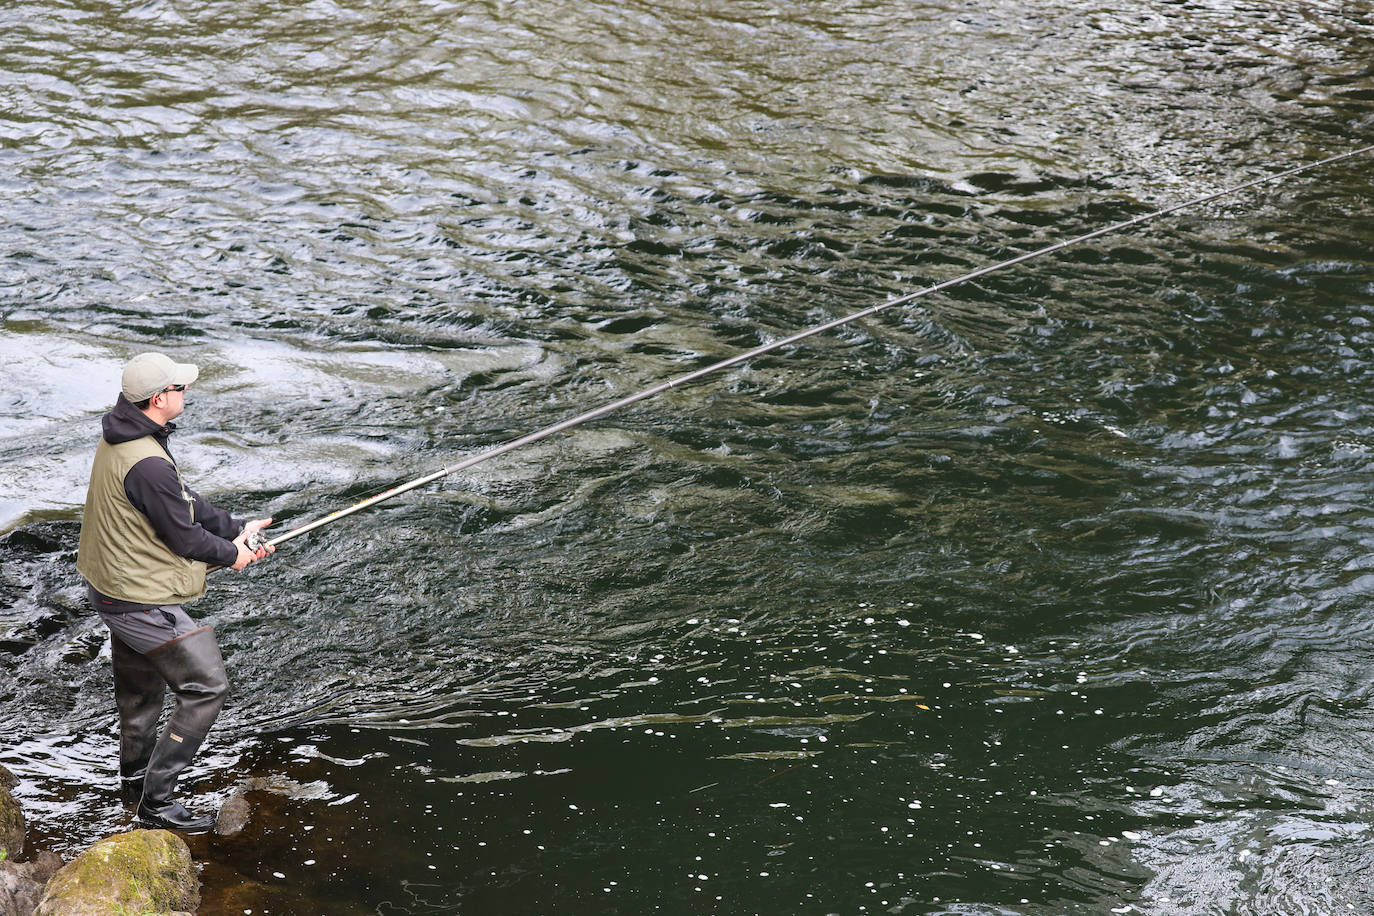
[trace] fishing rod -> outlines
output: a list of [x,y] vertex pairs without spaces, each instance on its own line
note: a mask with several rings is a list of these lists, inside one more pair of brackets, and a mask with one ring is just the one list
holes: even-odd
[[274,546],[452,474],[601,417],[643,400],[812,337],[910,302],[1051,253],[1158,219],[1181,210],[1194,207],[1253,188],[1374,151],[1374,144],[1256,179],[1101,228],[970,272],[809,328],[637,392],[464,459],[452,465],[391,488],[350,506],[294,528],[265,541],[259,536],[249,547]]

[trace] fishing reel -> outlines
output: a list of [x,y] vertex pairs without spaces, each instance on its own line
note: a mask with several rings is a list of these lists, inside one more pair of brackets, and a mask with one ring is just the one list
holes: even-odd
[[255,554],[261,550],[265,549],[269,546],[266,538],[263,534],[261,529],[250,532],[245,538],[244,543],[247,548]]

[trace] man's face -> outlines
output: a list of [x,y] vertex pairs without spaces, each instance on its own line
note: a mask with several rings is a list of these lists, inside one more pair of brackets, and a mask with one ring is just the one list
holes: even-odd
[[158,394],[163,400],[163,408],[165,412],[166,419],[170,421],[180,416],[184,410],[187,386],[171,386]]

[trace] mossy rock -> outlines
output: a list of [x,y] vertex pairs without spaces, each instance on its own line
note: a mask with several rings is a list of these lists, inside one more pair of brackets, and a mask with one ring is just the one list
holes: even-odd
[[199,904],[199,885],[196,869],[185,841],[170,831],[138,830],[109,837],[96,843],[59,871],[50,881],[34,916],[165,916],[173,913],[194,912]]
[[24,817],[18,801],[13,797],[8,788],[0,787],[0,861],[13,859],[23,851],[26,826]]

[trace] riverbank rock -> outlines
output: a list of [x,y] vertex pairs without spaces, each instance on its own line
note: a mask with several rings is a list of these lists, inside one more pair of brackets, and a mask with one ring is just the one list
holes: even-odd
[[31,916],[43,895],[46,884],[63,865],[61,858],[54,853],[44,851],[31,861],[22,864],[11,861],[0,862],[0,916]]
[[14,860],[23,851],[26,825],[20,806],[10,791],[17,783],[16,776],[0,765],[0,916],[30,916],[42,896],[45,884],[62,866],[61,858],[50,852],[41,853],[31,862],[19,863]]
[[4,767],[0,765],[0,861],[11,861],[23,851],[26,824],[19,803],[13,796],[10,790],[17,783],[17,779]]
[[113,836],[96,843],[59,871],[51,880],[33,916],[109,916],[122,913],[156,916],[194,912],[199,904],[199,884],[194,863],[185,841],[170,831],[156,830],[138,830]]

